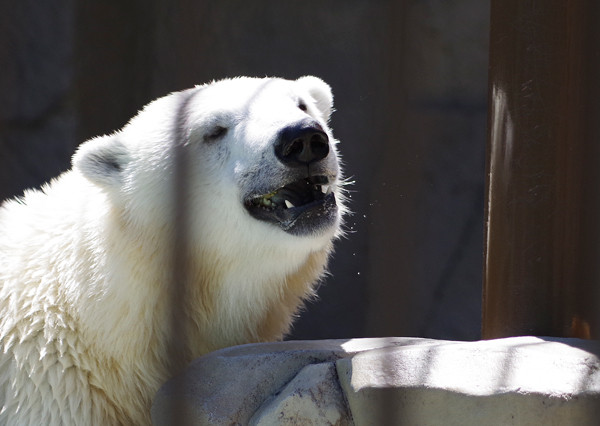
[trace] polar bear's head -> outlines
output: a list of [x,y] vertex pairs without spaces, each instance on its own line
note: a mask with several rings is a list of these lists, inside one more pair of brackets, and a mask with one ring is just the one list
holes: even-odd
[[96,186],[100,187],[112,204],[123,211],[131,224],[152,229],[167,228],[174,219],[172,212],[176,193],[182,194],[191,228],[189,235],[208,244],[232,246],[241,242],[250,247],[271,243],[275,246],[302,245],[311,250],[321,248],[339,232],[341,217],[344,209],[340,192],[340,168],[335,140],[328,125],[333,103],[331,91],[328,85],[316,77],[303,77],[294,81],[267,78],[259,79],[245,77],[215,82],[166,96],[149,104],[119,132],[89,141],[81,146],[74,158],[75,168]]

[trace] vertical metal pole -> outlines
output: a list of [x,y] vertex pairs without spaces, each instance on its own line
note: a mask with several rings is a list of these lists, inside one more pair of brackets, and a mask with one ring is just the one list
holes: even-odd
[[599,337],[600,252],[600,89],[600,41],[598,28],[600,5],[596,0],[492,0],[491,7],[488,169],[486,215],[487,223],[483,302],[483,338],[491,338],[529,334],[556,336]]
[[170,420],[173,425],[190,425],[191,421],[183,395],[185,394],[186,379],[184,375],[179,374],[191,360],[192,353],[190,339],[190,311],[186,303],[189,299],[192,278],[189,273],[190,245],[189,234],[191,213],[190,208],[190,161],[184,149],[187,142],[187,124],[184,118],[188,116],[187,110],[191,97],[190,93],[185,93],[180,95],[180,102],[174,126],[175,140],[171,146],[174,167],[172,195],[172,207],[173,233],[171,241],[172,247],[171,280],[168,284],[170,300],[170,333],[167,351],[167,359],[170,369],[170,376],[177,375],[175,379],[175,398],[170,398]]

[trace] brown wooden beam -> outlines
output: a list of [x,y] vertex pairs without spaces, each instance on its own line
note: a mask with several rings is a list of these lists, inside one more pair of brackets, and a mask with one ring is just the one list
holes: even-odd
[[600,93],[598,80],[600,76],[600,6],[598,0],[491,0],[489,116],[486,213],[487,223],[483,302],[483,338],[491,338],[531,334],[590,338],[599,336],[600,238]]

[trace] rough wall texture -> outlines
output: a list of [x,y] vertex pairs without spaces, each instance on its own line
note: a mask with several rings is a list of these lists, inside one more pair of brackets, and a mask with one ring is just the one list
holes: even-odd
[[12,4],[4,1],[0,6],[0,99],[0,200],[20,193],[23,188],[36,186],[68,168],[70,155],[76,146],[74,131],[75,124],[71,96],[71,87],[73,83],[72,53],[73,25],[73,8],[68,0],[61,0],[42,4],[33,0],[25,0]]
[[0,197],[5,198],[42,182],[68,167],[70,154],[83,139],[119,128],[146,102],[169,91],[232,75],[276,75],[293,78],[306,74],[319,75],[333,86],[337,109],[332,124],[342,144],[347,173],[355,182],[352,195],[354,215],[348,219],[348,238],[340,242],[319,301],[310,305],[298,322],[292,338],[325,338],[373,335],[411,335],[472,340],[479,337],[486,95],[488,0],[439,0],[300,2],[252,2],[132,1],[109,0],[95,3],[63,0],[50,4],[26,1],[0,7],[0,111]]

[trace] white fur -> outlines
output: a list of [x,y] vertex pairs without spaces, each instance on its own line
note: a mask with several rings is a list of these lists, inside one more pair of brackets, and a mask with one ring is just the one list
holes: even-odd
[[[281,338],[303,298],[309,297],[322,273],[344,211],[339,186],[340,175],[335,141],[327,125],[333,107],[330,88],[316,77],[304,77],[296,81],[242,78],[220,81],[163,97],[149,104],[119,132],[83,143],[73,158],[74,167],[38,191],[27,191],[22,199],[5,202],[0,211],[0,425],[43,424],[149,424],[149,404],[156,390],[177,368],[206,352],[230,345]],[[285,167],[274,157],[272,146],[279,129],[309,116],[318,121],[328,134],[332,148],[325,165],[335,179],[332,186],[340,207],[335,225],[316,233],[299,237],[251,217],[243,207],[243,196],[287,179]],[[180,360],[167,359],[174,251],[183,249],[176,246],[176,182],[187,184],[183,190],[187,221],[184,253],[187,277],[191,286],[180,316],[189,335]],[[205,139],[218,126],[229,129],[218,141]],[[177,180],[176,159],[185,162],[183,180]],[[182,157],[176,157],[176,143],[182,143]],[[298,108],[299,101],[307,105],[306,113]]]

